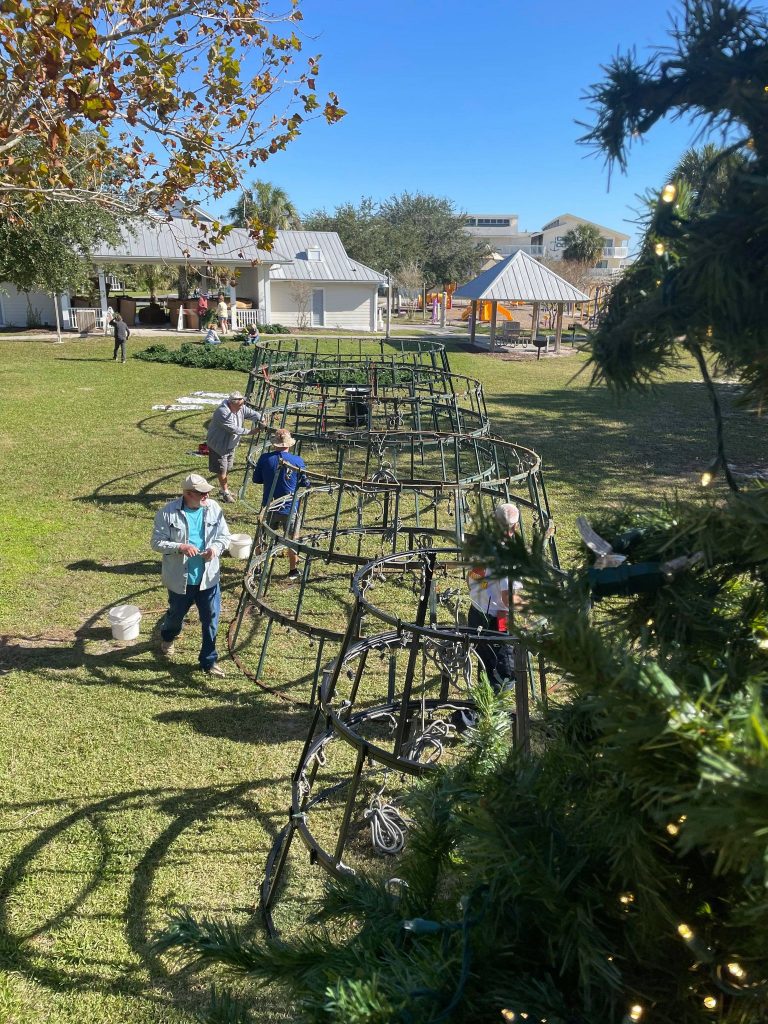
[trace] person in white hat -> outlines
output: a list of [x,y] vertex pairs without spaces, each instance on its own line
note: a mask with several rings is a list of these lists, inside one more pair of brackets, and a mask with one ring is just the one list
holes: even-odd
[[[289,450],[297,443],[287,428],[277,428],[271,438],[272,450],[264,452],[259,458],[254,469],[253,481],[263,485],[262,508],[270,506],[266,522],[272,527],[278,529],[286,536],[293,533],[296,520],[296,511],[294,496],[299,486],[308,487],[309,482],[306,476],[306,466],[303,459]],[[289,569],[288,580],[298,580],[297,555],[293,549],[288,548]]]
[[[236,449],[243,436],[256,434],[263,419],[260,413],[246,406],[243,394],[235,390],[217,407],[209,423],[206,440],[209,456],[209,471],[217,474],[221,490],[221,501],[228,503],[233,503],[237,500],[228,488],[228,473],[233,467]],[[244,419],[254,420],[257,425],[249,430],[244,427]]]
[[[507,621],[510,605],[510,589],[508,577],[495,578],[492,570],[484,566],[473,566],[467,574],[470,600],[467,622],[470,627],[483,631],[507,633]],[[476,644],[476,651],[486,671],[490,685],[497,691],[514,679],[514,656],[511,644],[489,641]],[[520,519],[519,507],[512,503],[502,503],[495,508],[494,517],[510,537],[517,531]],[[515,580],[512,587],[512,605],[518,605],[523,602],[519,592],[523,585]]]
[[193,473],[184,479],[182,495],[166,504],[155,516],[151,545],[153,550],[162,554],[162,580],[168,590],[168,609],[160,624],[160,650],[167,658],[175,655],[174,642],[181,631],[185,616],[194,603],[198,610],[202,629],[202,644],[199,654],[199,665],[210,676],[222,677],[226,674],[218,663],[216,640],[221,607],[220,572],[220,557],[230,544],[229,529],[219,504],[208,496],[213,487],[200,475]]

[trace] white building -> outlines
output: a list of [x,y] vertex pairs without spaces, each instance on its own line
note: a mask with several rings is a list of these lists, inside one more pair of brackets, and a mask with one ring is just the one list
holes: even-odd
[[[272,251],[257,249],[247,231],[235,228],[219,245],[206,247],[204,236],[190,221],[176,217],[170,221],[148,218],[125,231],[120,245],[97,247],[93,254],[99,280],[100,304],[94,308],[72,310],[69,294],[58,296],[61,327],[81,329],[87,321],[100,330],[108,310],[105,265],[126,264],[157,264],[193,267],[206,278],[216,270],[231,281],[223,291],[232,311],[233,326],[280,323],[288,327],[348,329],[358,331],[376,331],[378,287],[386,282],[383,275],[349,258],[336,232],[279,231]],[[29,299],[7,283],[0,288],[0,325],[27,326],[31,307],[36,322],[53,326],[57,322],[53,297],[43,292],[31,293]],[[238,297],[246,301],[249,308],[237,308]],[[210,292],[218,291],[211,279]]]

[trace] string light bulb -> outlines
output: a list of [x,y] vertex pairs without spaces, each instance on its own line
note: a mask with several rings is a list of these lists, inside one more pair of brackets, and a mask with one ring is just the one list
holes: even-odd
[[715,996],[711,995],[704,996],[703,1002],[704,1008],[709,1011],[717,1010],[718,1004],[718,1000]]
[[726,965],[730,974],[739,980],[746,978],[747,972],[738,962],[730,962]]
[[694,932],[686,923],[680,923],[677,928],[677,931],[679,935],[684,941],[689,942],[694,938]]
[[635,902],[635,897],[633,893],[629,892],[626,892],[619,895],[619,902],[626,906],[627,906]]
[[629,1017],[632,1022],[640,1021],[643,1015],[644,1009],[642,1005],[638,1004],[634,1004],[630,1009],[629,1013]]
[[657,256],[662,256],[665,252],[665,246],[663,242],[657,242],[654,247],[654,251]]
[[678,824],[671,822],[666,825],[666,830],[669,835],[673,837],[678,835],[680,830]]
[[662,200],[666,203],[672,203],[676,197],[677,189],[673,183],[668,183],[663,188],[661,196]]
[[515,1012],[509,1009],[505,1008],[501,1010],[501,1015],[504,1021],[508,1022],[510,1024],[516,1020],[516,1016]]

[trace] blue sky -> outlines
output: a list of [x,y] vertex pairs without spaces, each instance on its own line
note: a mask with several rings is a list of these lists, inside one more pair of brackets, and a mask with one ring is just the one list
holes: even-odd
[[590,118],[582,93],[602,77],[600,69],[618,51],[634,46],[642,57],[666,40],[674,4],[660,0],[593,0],[585,5],[566,0],[473,0],[392,0],[384,5],[365,0],[303,0],[305,50],[323,54],[318,91],[336,90],[348,115],[332,128],[319,121],[308,125],[301,138],[254,173],[284,187],[302,213],[369,195],[378,200],[407,189],[450,197],[460,209],[472,212],[517,212],[521,229],[535,229],[559,213],[570,212],[631,233],[637,193],[659,186],[684,149],[698,139],[691,124],[681,121],[657,125],[647,140],[633,147],[628,175],[615,170],[610,181],[604,162],[576,141],[583,130],[574,122]]

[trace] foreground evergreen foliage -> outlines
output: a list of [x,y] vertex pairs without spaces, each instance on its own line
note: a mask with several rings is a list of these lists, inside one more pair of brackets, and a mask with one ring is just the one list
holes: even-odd
[[[330,887],[315,927],[287,943],[248,942],[228,925],[181,916],[161,941],[193,964],[218,963],[258,983],[279,982],[301,1001],[304,1021],[349,1024],[528,1021],[552,1024],[702,1024],[766,1024],[768,1008],[768,488],[756,483],[745,486],[724,459],[723,424],[706,357],[739,374],[750,403],[768,397],[766,251],[768,244],[768,26],[763,15],[737,3],[690,0],[675,36],[675,51],[638,68],[632,56],[616,58],[606,85],[595,90],[599,124],[590,137],[622,162],[626,141],[666,114],[696,112],[730,127],[744,152],[728,174],[717,202],[703,184],[669,183],[654,210],[642,258],[614,293],[606,321],[592,340],[595,375],[619,389],[647,383],[678,358],[678,341],[695,356],[714,403],[718,455],[707,480],[722,470],[730,489],[705,491],[702,500],[606,512],[593,527],[613,546],[613,559],[586,557],[558,577],[542,556],[544,540],[535,538],[530,549],[485,524],[470,554],[503,575],[522,580],[532,620],[546,616],[546,632],[531,632],[529,642],[569,680],[561,702],[540,710],[530,755],[507,750],[504,713],[486,690],[477,695],[485,713],[460,762],[435,773],[415,794],[408,848],[390,884],[363,877]],[[712,155],[708,171],[714,176],[727,157]],[[229,1019],[247,1019],[241,1006]]]

